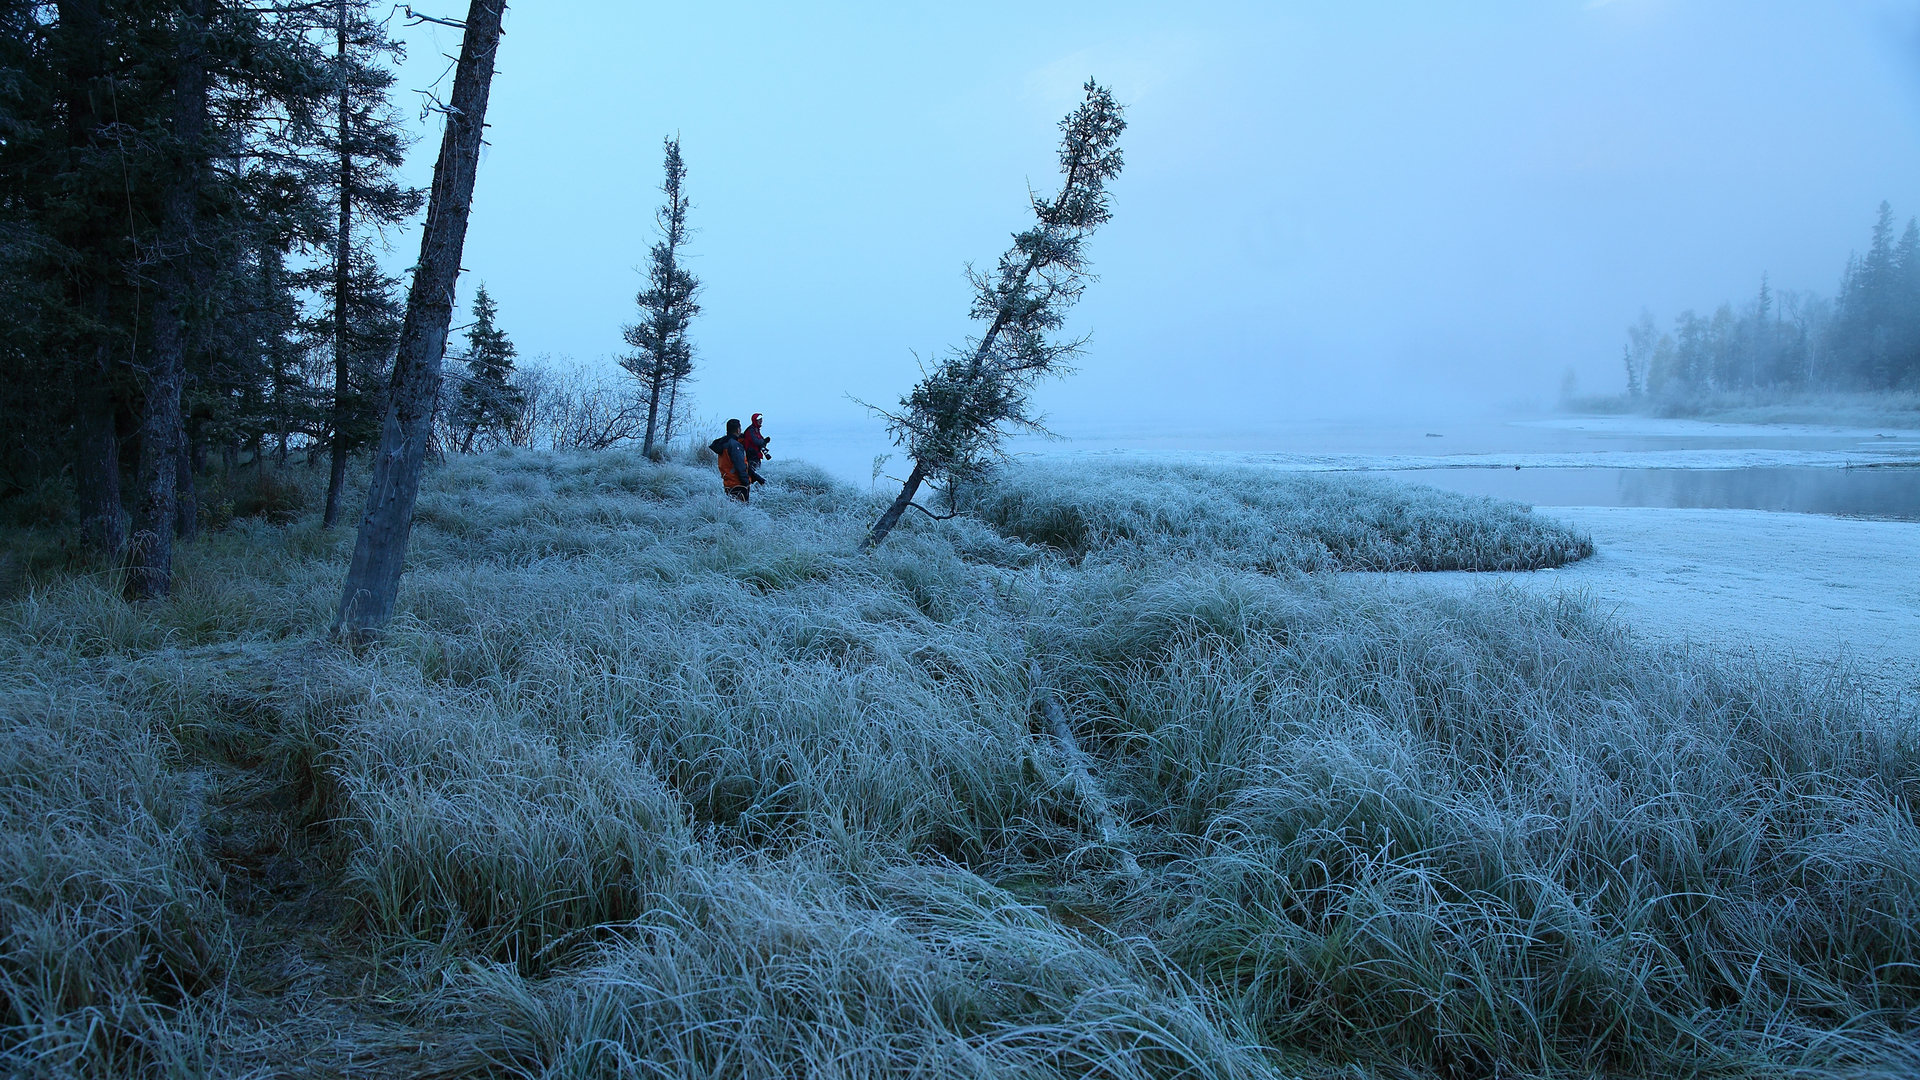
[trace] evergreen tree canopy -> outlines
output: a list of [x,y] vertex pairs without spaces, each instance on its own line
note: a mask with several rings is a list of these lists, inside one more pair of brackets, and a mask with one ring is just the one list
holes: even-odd
[[476,435],[501,436],[517,422],[526,404],[523,391],[510,383],[517,351],[505,332],[497,326],[498,307],[483,285],[478,288],[472,310],[475,320],[465,333],[468,342],[467,377],[459,383],[454,411],[454,424],[462,433],[461,451],[471,451]]
[[[391,181],[406,139],[387,99],[395,50],[365,0],[59,0],[49,3],[0,2],[0,496],[54,485],[72,501],[38,500],[52,516],[72,515],[85,545],[107,559],[129,561],[133,594],[160,595],[168,589],[172,531],[189,538],[197,526],[195,478],[211,451],[227,462],[284,460],[288,447],[367,437],[371,427],[354,395],[371,396],[390,354],[397,313],[365,239],[418,207],[418,197]],[[339,353],[352,371],[343,411],[314,360],[317,349]],[[345,236],[347,287],[314,266]],[[308,317],[317,305],[340,318]]]
[[691,205],[684,191],[685,168],[677,136],[664,139],[664,178],[660,189],[667,199],[655,215],[661,238],[650,249],[646,285],[635,298],[641,318],[623,329],[623,338],[635,351],[620,363],[639,379],[649,402],[643,453],[654,456],[662,396],[675,397],[680,384],[693,370],[693,347],[687,330],[700,307],[696,299],[701,282],[682,265],[681,254],[690,232],[686,218]]
[[899,412],[875,409],[889,422],[890,432],[916,463],[898,498],[876,524],[865,543],[869,548],[883,541],[924,481],[966,474],[993,460],[1008,429],[1040,430],[1040,420],[1030,411],[1029,392],[1040,379],[1062,372],[1084,342],[1054,340],[1068,309],[1082,294],[1088,276],[1084,245],[1091,233],[1111,217],[1106,183],[1120,173],[1124,161],[1117,141],[1127,125],[1109,90],[1090,80],[1084,86],[1085,99],[1059,125],[1063,137],[1058,154],[1063,186],[1051,200],[1029,196],[1036,224],[1017,234],[991,273],[968,272],[975,293],[970,316],[987,325],[983,332],[952,352],[902,399]]

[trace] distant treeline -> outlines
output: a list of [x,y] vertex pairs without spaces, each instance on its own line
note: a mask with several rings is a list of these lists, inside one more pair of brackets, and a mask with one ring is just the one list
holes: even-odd
[[1724,301],[1709,317],[1687,309],[1663,333],[1650,311],[1629,327],[1623,356],[1629,399],[1658,402],[1729,393],[1787,394],[1808,391],[1876,392],[1920,388],[1920,224],[1911,218],[1897,238],[1892,206],[1883,201],[1865,255],[1850,257],[1834,298],[1773,290],[1764,274],[1756,294],[1742,305]]

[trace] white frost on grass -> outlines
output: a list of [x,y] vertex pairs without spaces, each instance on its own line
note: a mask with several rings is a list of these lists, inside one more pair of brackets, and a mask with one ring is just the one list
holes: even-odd
[[1588,559],[1554,571],[1485,574],[1451,573],[1422,575],[1421,580],[1453,588],[1480,588],[1497,581],[1545,592],[1583,591],[1649,638],[1710,645],[1723,651],[1774,656],[1811,665],[1832,665],[1837,658],[1850,660],[1857,674],[1883,692],[1920,694],[1920,522],[1865,520],[1765,511],[1561,506],[1541,511],[1592,535],[1597,553]]

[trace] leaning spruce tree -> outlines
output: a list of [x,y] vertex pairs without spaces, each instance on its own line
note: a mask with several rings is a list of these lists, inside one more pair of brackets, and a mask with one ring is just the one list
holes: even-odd
[[1123,163],[1118,141],[1126,123],[1109,90],[1090,80],[1084,85],[1085,98],[1060,124],[1063,138],[1058,156],[1064,183],[1051,200],[1031,199],[1037,224],[1018,234],[991,274],[968,272],[976,293],[970,316],[987,324],[985,332],[954,351],[901,401],[900,412],[876,410],[888,420],[890,433],[915,464],[900,493],[875,524],[862,546],[870,550],[882,542],[909,506],[931,513],[913,501],[923,483],[965,475],[996,458],[1008,429],[1040,430],[1040,420],[1030,412],[1029,391],[1043,376],[1062,374],[1083,341],[1049,339],[1063,324],[1065,312],[1080,295],[1089,277],[1083,249],[1086,238],[1111,216],[1106,183],[1119,174]]
[[427,213],[390,385],[391,391],[367,497],[334,626],[335,634],[357,642],[386,624],[394,608],[441,381],[441,371],[470,211],[506,0],[471,0],[440,151],[434,170]]

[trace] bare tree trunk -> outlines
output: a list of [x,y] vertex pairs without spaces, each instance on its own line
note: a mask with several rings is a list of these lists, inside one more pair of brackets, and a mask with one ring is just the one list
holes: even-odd
[[[83,548],[113,563],[122,557],[127,541],[121,493],[118,442],[112,384],[112,337],[103,330],[111,321],[112,290],[105,279],[96,275],[90,283],[82,284],[76,296],[96,330],[77,344],[69,370],[75,411],[74,472]],[[65,61],[68,148],[76,156],[92,151],[101,122],[95,94],[105,73],[105,33],[98,0],[60,0],[57,6]]]
[[138,480],[139,502],[131,544],[126,592],[131,600],[165,597],[170,591],[180,444],[183,438],[181,409],[187,339],[184,315],[191,281],[185,264],[190,255],[201,168],[198,158],[208,116],[209,79],[204,38],[209,0],[183,0],[179,14],[186,36],[175,77],[172,130],[180,157],[163,203],[158,240],[160,259],[150,343],[146,362],[147,386],[142,420]]
[[338,7],[337,48],[340,81],[338,105],[339,156],[337,181],[339,188],[337,231],[335,248],[333,334],[334,383],[330,475],[323,516],[323,528],[331,528],[338,522],[347,463],[345,431],[349,419],[347,402],[350,380],[347,307],[350,269],[352,156],[349,141],[350,97],[346,73],[348,10],[348,0],[340,0]]
[[[178,480],[179,444],[182,439],[180,409],[184,379],[184,300],[177,280],[162,284],[156,295],[147,372],[146,395],[141,423],[136,488],[139,500],[129,550],[129,574],[125,589],[130,600],[158,598],[170,594]],[[176,275],[162,273],[163,281]]]
[[675,377],[669,385],[667,406],[661,438],[662,442],[670,445],[676,431],[675,425],[678,388],[681,382],[680,377]]
[[183,429],[176,448],[175,537],[181,541],[190,542],[198,537],[198,509],[195,482],[195,456],[192,432]]
[[1039,662],[1029,657],[1027,668],[1034,695],[1055,736],[1072,786],[1088,817],[1096,827],[1101,844],[1115,854],[1120,872],[1128,879],[1137,881],[1142,873],[1136,859],[1126,845],[1126,831],[1113,811],[1111,801],[1094,774],[1092,760],[1079,745],[1071,725],[1045,680]]
[[871,550],[877,547],[887,536],[913,501],[926,475],[926,467],[916,460],[914,468],[903,485],[901,493],[875,524],[862,545],[863,550]]
[[[75,475],[81,539],[84,548],[113,562],[122,556],[128,540],[121,496],[119,460],[120,451],[115,422],[115,407],[110,386],[111,345],[105,338],[82,346],[78,362],[71,370],[75,408]],[[97,285],[95,315],[104,320],[106,286]]]
[[656,434],[656,423],[659,411],[663,378],[660,365],[660,361],[656,359],[649,377],[649,399],[646,426],[643,441],[643,456],[650,460],[654,457],[654,449]]
[[442,364],[469,215],[505,0],[471,0],[422,240],[396,357],[379,449],[334,629],[336,633],[358,641],[387,623],[394,608],[439,391]]

